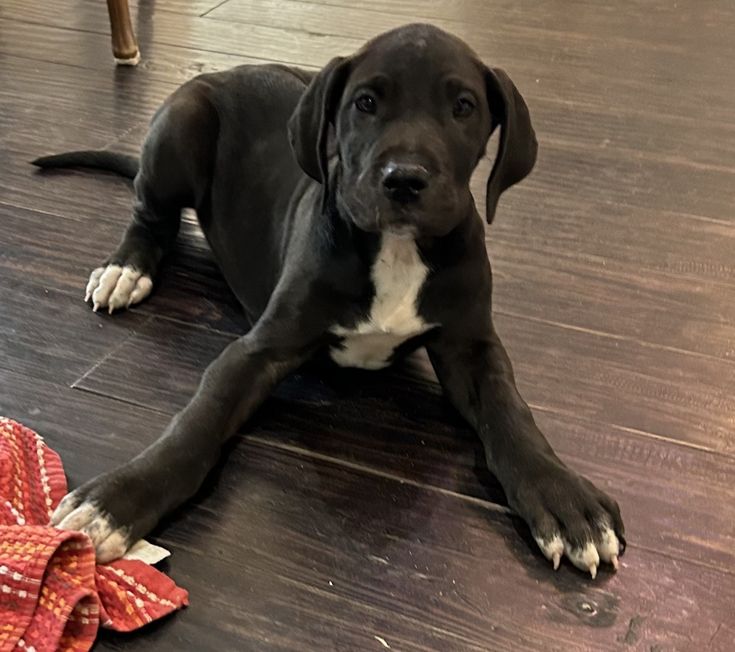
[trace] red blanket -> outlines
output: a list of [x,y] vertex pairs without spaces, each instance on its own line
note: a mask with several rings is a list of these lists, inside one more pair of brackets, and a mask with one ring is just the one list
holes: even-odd
[[0,651],[51,652],[58,650],[86,651],[92,646],[99,626],[119,631],[131,631],[188,604],[188,593],[159,571],[139,560],[120,560],[106,565],[96,565],[94,549],[86,534],[59,530],[48,525],[50,514],[68,490],[60,457],[45,444],[38,434],[16,422],[0,417]]

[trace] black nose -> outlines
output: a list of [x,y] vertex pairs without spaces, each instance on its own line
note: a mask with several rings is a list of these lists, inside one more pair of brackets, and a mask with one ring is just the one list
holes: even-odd
[[428,186],[429,178],[429,171],[421,165],[408,163],[404,164],[388,163],[382,170],[382,180],[384,192],[390,199],[402,203],[408,203],[418,200],[420,193]]

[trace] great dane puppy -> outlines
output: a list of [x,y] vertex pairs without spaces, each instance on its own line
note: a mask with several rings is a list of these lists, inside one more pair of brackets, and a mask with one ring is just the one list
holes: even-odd
[[537,144],[525,101],[504,71],[484,65],[463,41],[429,25],[409,25],[378,36],[352,56],[332,59],[317,75],[279,65],[245,66],[192,79],[172,94],[155,114],[139,160],[106,152],[76,152],[38,159],[40,167],[83,165],[112,169],[135,178],[134,215],[117,250],[91,274],[85,293],[95,309],[118,310],[140,302],[150,293],[160,262],[175,240],[183,207],[194,208],[216,260],[253,326],[209,365],[193,398],[153,444],[129,462],[86,483],[63,498],[51,521],[60,528],[85,531],[94,541],[99,562],[113,560],[195,492],[217,460],[223,443],[248,419],[284,376],[321,351],[343,366],[383,369],[400,355],[425,345],[447,397],[481,437],[489,468],[500,481],[512,509],[525,520],[541,550],[557,569],[563,555],[594,578],[601,560],[615,567],[624,548],[623,525],[617,503],[559,460],[538,427],[515,385],[511,364],[491,321],[491,272],[485,246],[485,230],[469,189],[470,177],[496,127],[500,129],[497,155],[487,183],[486,220],[492,222],[501,193],[528,175],[536,161]]

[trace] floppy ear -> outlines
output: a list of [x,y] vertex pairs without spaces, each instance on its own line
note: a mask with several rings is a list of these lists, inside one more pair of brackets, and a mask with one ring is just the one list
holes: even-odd
[[501,129],[499,145],[495,161],[487,183],[486,206],[486,218],[488,223],[492,223],[501,193],[527,176],[533,168],[536,161],[538,145],[531,122],[527,105],[514,84],[503,70],[498,68],[486,69],[486,86],[489,106],[493,122],[492,129],[499,125]]
[[306,173],[323,185],[322,196],[324,204],[328,195],[328,174],[327,145],[329,125],[333,123],[349,71],[349,58],[338,57],[331,60],[312,80],[299,101],[288,123],[288,129],[291,146],[299,164]]

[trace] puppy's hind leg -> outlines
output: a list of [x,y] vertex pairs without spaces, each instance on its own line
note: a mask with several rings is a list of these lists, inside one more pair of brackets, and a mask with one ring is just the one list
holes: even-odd
[[91,301],[94,310],[106,309],[111,313],[138,303],[150,294],[161,260],[170,251],[178,233],[183,208],[199,208],[209,193],[218,126],[216,114],[207,96],[207,87],[193,80],[176,91],[156,114],[143,147],[139,172],[135,179],[135,201],[132,218],[119,245],[103,264],[92,271],[85,289],[85,301]]

